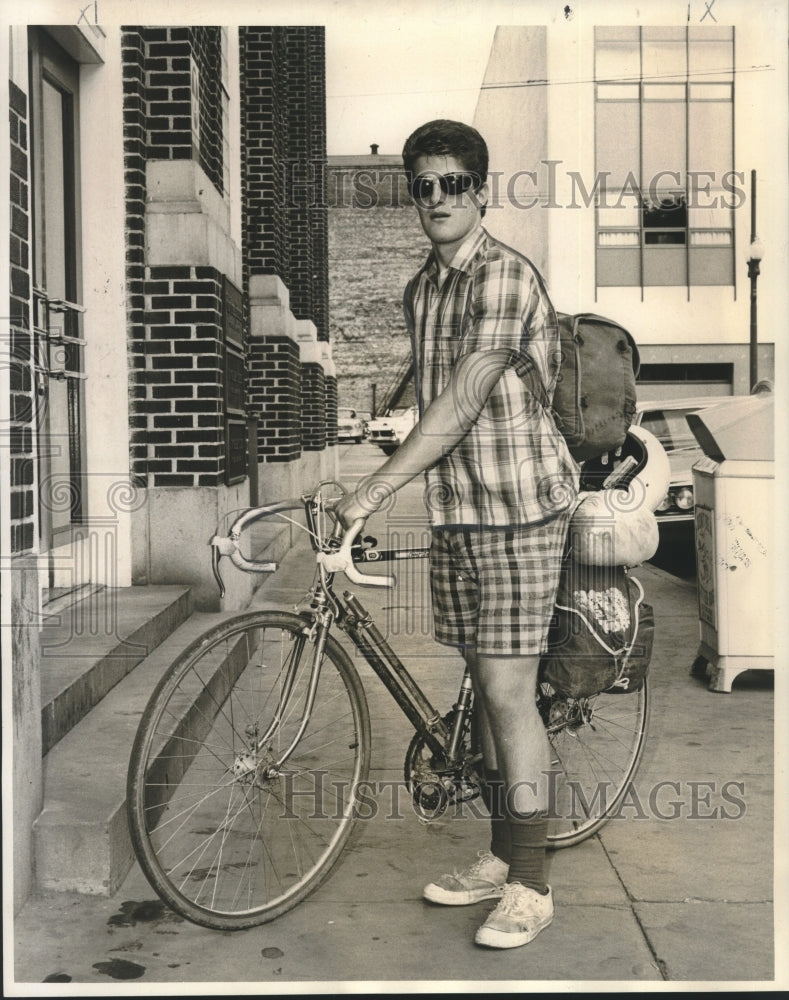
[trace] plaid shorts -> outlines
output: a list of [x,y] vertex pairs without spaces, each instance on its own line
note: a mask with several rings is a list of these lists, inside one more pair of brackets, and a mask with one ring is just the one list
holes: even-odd
[[558,585],[570,513],[564,513],[543,524],[510,528],[438,527],[433,529],[430,556],[430,574],[436,641],[457,647],[474,646],[484,655],[536,655],[544,651]]

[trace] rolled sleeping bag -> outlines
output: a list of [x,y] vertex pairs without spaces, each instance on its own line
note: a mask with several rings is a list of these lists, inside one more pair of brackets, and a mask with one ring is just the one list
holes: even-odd
[[659,529],[654,512],[645,507],[624,511],[616,510],[614,490],[605,490],[585,495],[574,512],[570,525],[570,542],[572,546],[572,557],[577,561],[588,565],[615,566],[635,566],[651,558],[657,550],[659,542]]

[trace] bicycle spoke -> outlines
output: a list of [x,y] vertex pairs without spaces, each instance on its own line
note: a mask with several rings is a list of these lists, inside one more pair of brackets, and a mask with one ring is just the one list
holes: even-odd
[[[133,806],[129,813],[135,847],[148,876],[163,897],[188,918],[207,925],[230,929],[270,920],[311,891],[337,859],[355,818],[355,790],[369,768],[369,724],[358,678],[334,639],[326,644],[311,715],[300,737],[314,670],[314,645],[305,638],[305,622],[296,615],[265,611],[248,613],[217,627],[212,640],[195,642],[162,682],[143,718],[130,769]],[[288,750],[288,764],[280,763]]]
[[611,695],[602,694],[582,702],[558,698],[548,689],[542,689],[544,718],[551,718],[548,729],[553,761],[559,772],[555,787],[556,797],[554,823],[548,839],[556,846],[568,846],[588,837],[602,825],[625,793],[636,771],[643,748],[647,708],[646,686],[641,692]]

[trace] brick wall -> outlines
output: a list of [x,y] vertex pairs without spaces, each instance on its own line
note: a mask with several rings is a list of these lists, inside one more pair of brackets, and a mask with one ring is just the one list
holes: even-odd
[[[291,311],[295,318],[314,322],[319,340],[328,340],[328,223],[325,196],[326,129],[324,28],[317,27],[255,27],[240,28],[242,173],[244,286],[248,291],[250,275],[276,274],[288,288]],[[259,416],[258,453],[261,461],[292,461],[303,450],[323,450],[327,440],[327,419],[332,423],[328,435],[336,434],[336,403],[326,404],[324,370],[304,365],[299,375],[292,369],[299,348],[274,335],[250,346],[248,395],[252,409]]]
[[[223,191],[223,167],[221,73],[221,35],[219,27],[193,27],[143,28],[146,44],[145,64],[146,94],[148,105],[148,155],[154,159],[187,159],[196,158],[218,190]],[[199,109],[197,133],[197,152],[195,157],[192,117],[195,103],[192,88],[191,68],[194,63],[200,77],[196,105]]]
[[190,54],[199,68],[199,161],[215,185],[222,192],[221,34],[218,28],[127,27],[122,32],[126,201],[126,275],[129,292],[127,310],[129,333],[131,471],[138,486],[214,486],[224,474],[224,404],[222,396],[222,365],[221,274],[209,267],[146,267],[145,247],[146,161],[193,157]]
[[241,28],[239,34],[241,77],[241,137],[243,213],[244,280],[247,287],[250,273],[277,274],[287,283],[290,266],[290,243],[279,236],[287,233],[286,203],[287,157],[288,101],[288,59],[283,39],[286,28]]
[[329,161],[326,182],[326,195],[329,211],[340,208],[366,210],[376,208],[405,208],[416,218],[400,156],[359,156],[357,163],[345,163],[350,157],[336,157]]
[[28,123],[26,94],[9,81],[10,115],[10,222],[10,352],[11,430],[10,439],[11,461],[10,506],[12,552],[16,554],[30,550],[34,544],[34,505],[33,426],[35,391],[33,377],[31,320],[29,302],[31,290],[30,275],[29,193],[27,180],[28,166]]
[[302,313],[315,323],[319,341],[328,341],[328,222],[326,198],[326,139],[325,32],[323,28],[303,28],[297,40],[299,53],[304,52],[305,78],[303,82],[307,135],[304,162],[313,164],[314,178],[314,193],[308,187],[303,190],[303,200],[296,210],[293,230],[296,241],[292,252],[299,253],[302,246],[305,256],[304,261],[299,263],[295,290],[291,293],[296,315],[300,318]]
[[253,340],[249,346],[247,395],[250,415],[258,417],[258,461],[285,462],[299,459],[302,448],[302,372],[298,344],[288,337],[271,336]]
[[222,95],[222,50],[221,31],[220,27],[196,26],[189,28],[189,41],[199,72],[199,162],[218,190],[223,192],[223,158]]
[[215,486],[224,474],[224,407],[222,388],[221,274],[211,267],[147,267],[144,285],[145,367],[140,382],[145,394],[137,400],[137,413],[141,419],[133,433],[132,446],[135,462],[145,469],[148,486]]
[[332,446],[338,444],[338,428],[337,424],[338,412],[338,389],[336,376],[327,376],[325,380],[326,437],[326,442],[327,446]]
[[319,340],[328,340],[328,245],[325,188],[326,141],[324,28],[318,27],[248,27],[240,29],[241,93],[242,106],[241,131],[244,212],[243,235],[246,274],[277,274],[289,288],[291,308],[297,319],[309,319],[315,324]]
[[[148,160],[195,157],[192,139],[192,60],[199,68],[199,160],[218,190],[223,189],[221,29],[210,27],[149,27],[123,29],[127,202],[127,278],[129,285],[132,467],[138,486],[194,486],[218,483],[225,472],[221,296],[221,275],[209,268],[144,268],[145,165]],[[325,105],[325,59],[322,28],[251,27],[239,29],[241,72],[243,294],[247,300],[250,274],[277,274],[287,286],[294,316],[315,323],[319,339],[328,339],[328,286],[327,213],[322,186],[326,136]],[[267,461],[290,461],[300,456],[305,422],[302,373],[298,364],[298,345],[275,334],[248,346],[247,413],[258,418],[259,459]],[[310,420],[326,419],[323,373],[308,375]],[[310,448],[325,448],[326,426],[310,425]],[[298,185],[299,171],[308,169],[306,185]]]
[[[339,405],[369,410],[372,404],[372,383],[377,385],[376,399],[379,404],[394,382],[404,358],[410,355],[410,345],[402,309],[403,291],[407,282],[424,262],[429,248],[414,209],[404,204],[401,208],[380,206],[331,208],[329,213],[331,282],[330,291],[331,339],[337,372]],[[385,262],[385,266],[369,266],[371,261]],[[400,404],[409,405],[413,400],[412,394]]]
[[321,451],[326,447],[327,435],[325,376],[323,368],[320,364],[309,362],[302,365],[302,419],[303,423],[302,442],[304,451]]
[[143,374],[146,367],[143,282],[145,274],[144,227],[146,192],[146,172],[147,112],[145,70],[145,28],[124,28],[122,32],[124,151],[126,227],[125,238],[126,254],[127,315],[130,412],[130,429],[132,436],[130,455],[131,474],[135,485],[147,486],[146,450],[143,444],[133,444],[136,433],[147,428],[147,417],[138,405],[146,396]]

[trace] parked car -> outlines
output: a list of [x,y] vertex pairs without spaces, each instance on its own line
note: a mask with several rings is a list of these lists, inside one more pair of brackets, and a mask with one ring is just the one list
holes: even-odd
[[368,426],[368,439],[381,448],[386,455],[392,455],[414,426],[417,420],[417,406],[392,410],[386,416],[373,419]]
[[671,468],[671,479],[669,492],[655,513],[659,524],[677,524],[694,521],[693,466],[705,454],[698,444],[686,420],[687,415],[736,398],[731,396],[710,396],[706,397],[692,397],[664,400],[639,401],[634,422],[654,434],[666,450]]
[[352,441],[356,443],[361,443],[365,437],[365,423],[355,409],[349,408],[338,408],[338,441]]

